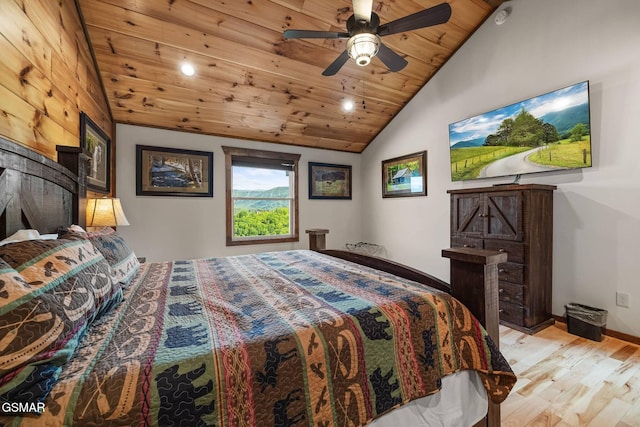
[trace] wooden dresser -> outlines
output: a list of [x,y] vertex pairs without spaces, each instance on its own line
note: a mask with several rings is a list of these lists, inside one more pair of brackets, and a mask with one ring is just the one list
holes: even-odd
[[532,184],[520,185],[515,184],[490,187],[449,190],[451,201],[451,246],[495,250],[508,253],[508,261],[498,265],[500,322],[507,326],[529,333],[534,333],[554,323],[552,313],[553,192],[557,186]]

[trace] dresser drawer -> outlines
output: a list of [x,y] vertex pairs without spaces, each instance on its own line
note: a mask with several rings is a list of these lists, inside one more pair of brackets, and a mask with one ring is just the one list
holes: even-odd
[[486,239],[484,242],[484,248],[508,253],[508,261],[513,262],[520,263],[524,263],[525,256],[524,255],[525,249],[525,245],[521,243],[499,240]]
[[499,297],[500,301],[510,302],[515,304],[522,305],[524,300],[524,286],[505,282],[499,282]]
[[452,247],[466,247],[479,249],[483,249],[483,240],[479,239],[460,237],[451,237],[451,243]]
[[498,276],[500,281],[505,281],[517,284],[524,284],[524,265],[511,262],[506,262],[498,265]]
[[516,304],[500,301],[499,304],[499,314],[500,320],[514,324],[518,325],[522,325],[524,322],[524,308]]

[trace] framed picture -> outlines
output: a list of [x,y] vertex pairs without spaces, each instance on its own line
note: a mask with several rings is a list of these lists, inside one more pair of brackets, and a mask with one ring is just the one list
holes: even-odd
[[136,145],[136,194],[143,196],[178,196],[213,197],[213,153],[209,152],[159,147]]
[[103,193],[110,193],[110,139],[90,118],[86,113],[80,112],[80,146],[89,152],[90,156],[90,163],[87,175],[87,187],[92,190]]
[[352,167],[349,165],[343,165],[309,162],[309,199],[352,199]]
[[426,183],[427,150],[415,153],[382,161],[382,192],[383,198],[394,197],[426,196],[427,192]]

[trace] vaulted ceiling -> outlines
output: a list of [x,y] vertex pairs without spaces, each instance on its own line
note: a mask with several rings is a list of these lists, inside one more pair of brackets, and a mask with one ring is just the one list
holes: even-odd
[[[360,67],[351,60],[334,76],[324,77],[321,72],[347,48],[344,39],[324,39],[284,40],[283,33],[286,28],[346,32],[346,21],[352,14],[352,3],[347,0],[78,0],[113,117],[115,122],[269,142],[360,153],[403,107],[504,0],[447,0],[453,11],[448,23],[384,37],[382,42],[406,59],[409,64],[400,72],[390,72],[377,57],[367,67]],[[373,9],[383,24],[439,4],[443,0],[374,0]],[[195,68],[195,75],[188,77],[179,72],[180,63],[188,60]],[[342,110],[346,99],[355,102],[355,109],[349,112]]]

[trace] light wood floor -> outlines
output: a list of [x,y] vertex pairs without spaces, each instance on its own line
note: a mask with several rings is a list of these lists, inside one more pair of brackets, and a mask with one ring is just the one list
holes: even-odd
[[518,377],[518,381],[510,395],[501,406],[502,427],[543,426],[558,426],[619,427],[640,426],[640,347],[608,336],[601,342],[592,341],[567,333],[565,325],[559,323],[532,336],[501,326],[500,331],[500,348]]

